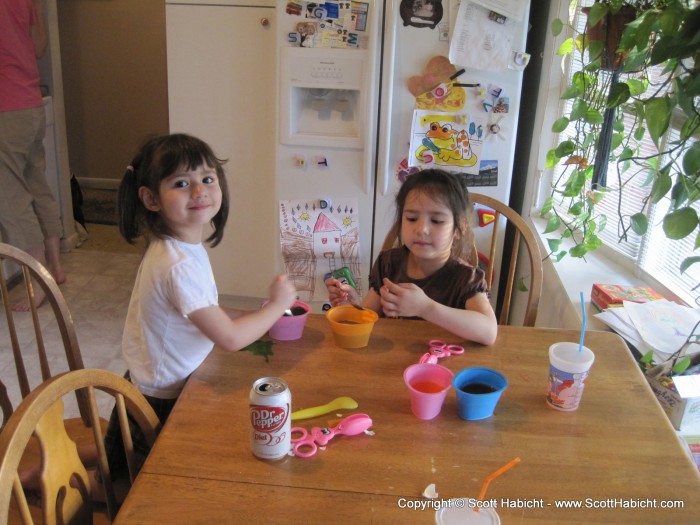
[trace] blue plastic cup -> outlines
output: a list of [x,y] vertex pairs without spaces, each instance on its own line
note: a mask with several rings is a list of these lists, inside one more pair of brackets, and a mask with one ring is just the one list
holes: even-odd
[[464,368],[454,376],[452,383],[457,395],[458,411],[461,418],[465,420],[479,420],[491,417],[503,391],[507,388],[508,382],[504,375],[493,369],[478,367]]

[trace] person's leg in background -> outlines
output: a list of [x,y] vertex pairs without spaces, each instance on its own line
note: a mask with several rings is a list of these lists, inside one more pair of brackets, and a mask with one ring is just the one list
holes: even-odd
[[43,143],[45,132],[45,115],[42,109],[39,128],[28,153],[24,171],[24,178],[34,199],[33,206],[44,236],[44,246],[46,266],[58,284],[65,282],[65,276],[60,259],[60,240],[63,234],[59,208],[47,181],[45,154]]
[[[0,189],[0,234],[4,242],[23,250],[43,264],[47,265],[44,243],[44,235],[34,209],[34,199],[24,175],[27,158],[38,133],[43,137],[43,130],[39,131],[43,124],[43,108],[0,113]],[[45,298],[43,290],[38,286],[34,288],[36,305],[42,304]],[[24,311],[30,309],[27,299],[13,305],[13,310]]]

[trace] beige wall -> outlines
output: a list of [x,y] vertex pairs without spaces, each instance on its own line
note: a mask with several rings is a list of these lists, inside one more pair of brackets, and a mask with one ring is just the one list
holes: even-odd
[[146,137],[168,132],[167,76],[166,63],[165,14],[164,0],[61,0],[57,2],[69,156],[71,171],[79,178],[119,180],[136,150]]

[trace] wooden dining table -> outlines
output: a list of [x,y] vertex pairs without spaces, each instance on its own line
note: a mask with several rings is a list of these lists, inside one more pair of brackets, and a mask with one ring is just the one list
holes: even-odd
[[[585,343],[596,356],[578,411],[562,412],[550,408],[544,400],[548,382],[548,349],[555,341],[579,342],[579,331],[501,325],[496,342],[489,347],[463,341],[428,322],[382,319],[376,323],[367,348],[346,349],[336,346],[324,315],[310,315],[301,340],[273,342],[269,357],[248,351],[231,353],[215,348],[188,382],[116,518],[119,524],[198,524],[251,523],[292,524],[359,523],[432,524],[439,507],[468,505],[466,498],[477,498],[488,476],[518,456],[520,463],[491,481],[480,505],[494,507],[503,524],[579,523],[700,523],[700,476],[622,339],[612,332],[586,332]],[[256,378],[282,377],[291,389],[293,410],[325,404],[339,396],[351,396],[360,406],[293,423],[308,429],[333,425],[351,413],[367,413],[374,422],[369,432],[354,436],[337,436],[308,460],[290,455],[275,461],[260,460],[252,454],[250,441],[249,392]],[[475,421],[460,420],[454,389],[448,395],[438,417],[423,421],[413,416],[402,371],[418,361],[434,338],[465,346],[467,352],[439,360],[455,373],[465,367],[490,367],[504,373],[509,382],[491,418]],[[435,499],[423,494],[434,483]]]

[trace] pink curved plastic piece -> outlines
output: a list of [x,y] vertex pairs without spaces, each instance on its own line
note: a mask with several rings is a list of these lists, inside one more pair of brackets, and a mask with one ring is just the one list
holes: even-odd
[[465,350],[462,346],[454,344],[449,344],[442,340],[438,339],[433,339],[428,341],[429,351],[420,358],[419,363],[427,363],[434,364],[438,363],[438,360],[452,355],[459,355],[463,354]]
[[304,458],[309,458],[316,454],[319,446],[325,446],[331,439],[337,435],[357,435],[362,433],[373,425],[372,419],[366,414],[353,414],[343,419],[336,427],[329,428],[313,427],[310,433],[300,427],[295,427],[291,429],[292,433],[299,433],[300,436],[291,440],[293,444],[292,448],[294,455]]

